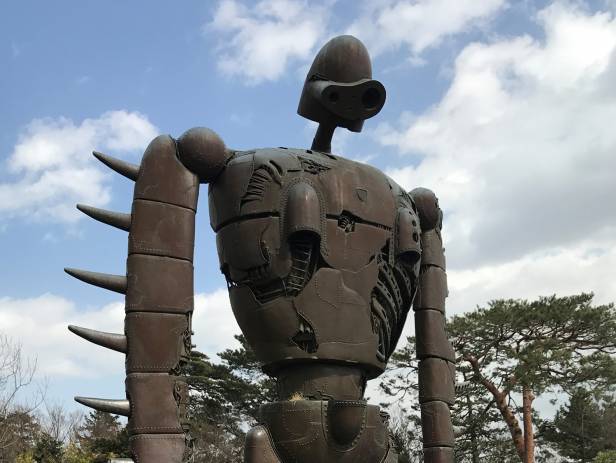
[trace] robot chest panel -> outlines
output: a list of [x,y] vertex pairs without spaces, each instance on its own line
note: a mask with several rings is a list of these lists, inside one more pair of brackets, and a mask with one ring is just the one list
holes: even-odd
[[315,191],[322,217],[336,219],[343,216],[347,216],[358,222],[391,229],[395,219],[395,202],[388,179],[377,169],[336,156],[304,150],[278,148],[249,151],[236,154],[216,181],[210,185],[209,200],[211,227],[216,231],[231,223],[252,218],[281,217],[285,215],[289,195],[295,184],[302,183],[308,184]]

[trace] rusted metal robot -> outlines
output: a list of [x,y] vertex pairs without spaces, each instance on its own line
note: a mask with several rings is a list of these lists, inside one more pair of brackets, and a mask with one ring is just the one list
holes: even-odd
[[408,193],[377,169],[331,154],[330,143],[336,126],[359,132],[365,120],[377,114],[385,103],[385,87],[372,78],[370,57],[362,43],[349,35],[330,40],[317,55],[307,75],[297,113],[320,124],[311,149],[272,148],[238,151],[227,149],[216,133],[204,128],[191,129],[176,140],[169,136],[159,136],[149,145],[138,167],[95,152],[103,163],[136,182],[131,214],[121,214],[83,206],[77,207],[95,219],[129,231],[127,276],[113,276],[70,269],[66,272],[82,280],[126,295],[125,334],[110,334],[72,326],[70,330],[90,341],[126,354],[126,400],[76,399],[89,407],[127,416],[134,461],[152,463],[180,462],[189,460],[190,437],[186,424],[187,387],[181,373],[191,351],[191,315],[193,311],[193,251],[199,183],[207,183],[210,221],[216,237],[221,270],[226,279],[233,311],[241,329],[268,374],[277,379],[279,401],[261,405],[260,423],[248,433],[245,445],[245,463],[361,462],[373,463],[398,461],[388,436],[387,415],[363,399],[367,380],[380,376],[396,346],[409,310],[414,307],[425,462],[453,462],[454,440],[449,407],[454,401],[454,354],[445,332],[446,273],[441,236],[442,214],[434,193],[421,187]]

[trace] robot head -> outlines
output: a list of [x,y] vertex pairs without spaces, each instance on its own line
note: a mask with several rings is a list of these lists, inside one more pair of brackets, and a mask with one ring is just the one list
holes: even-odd
[[364,120],[376,115],[384,105],[386,94],[384,86],[379,82],[372,79],[371,61],[368,52],[362,42],[350,35],[342,35],[334,38],[324,45],[315,58],[307,75],[298,107],[298,114],[313,121],[334,127],[341,126],[355,132],[361,132]]

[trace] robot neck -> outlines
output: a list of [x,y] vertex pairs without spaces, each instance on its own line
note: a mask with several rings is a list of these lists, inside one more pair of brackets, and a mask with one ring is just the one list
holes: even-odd
[[331,143],[336,126],[330,124],[320,123],[312,143],[311,149],[317,151],[328,153],[331,153]]

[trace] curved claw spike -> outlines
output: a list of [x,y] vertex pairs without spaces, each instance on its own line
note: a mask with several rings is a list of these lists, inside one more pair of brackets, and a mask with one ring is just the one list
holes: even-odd
[[139,170],[139,166],[134,164],[129,163],[112,157],[96,151],[93,151],[93,155],[100,161],[107,166],[118,173],[136,182],[138,176]]
[[123,353],[127,353],[127,340],[126,336],[118,334],[98,331],[73,325],[69,325],[68,328],[71,332],[95,344]]
[[84,270],[69,268],[65,268],[64,271],[68,274],[80,280],[93,285],[116,292],[123,294],[126,294],[127,284],[127,280],[126,276],[114,275],[102,273],[86,271]]
[[103,223],[107,224],[126,231],[129,231],[131,222],[131,214],[110,211],[81,204],[77,204],[77,209],[92,218]]
[[130,404],[128,400],[118,400],[94,398],[82,397],[77,396],[73,399],[79,403],[88,407],[101,411],[119,415],[128,416],[130,415]]

